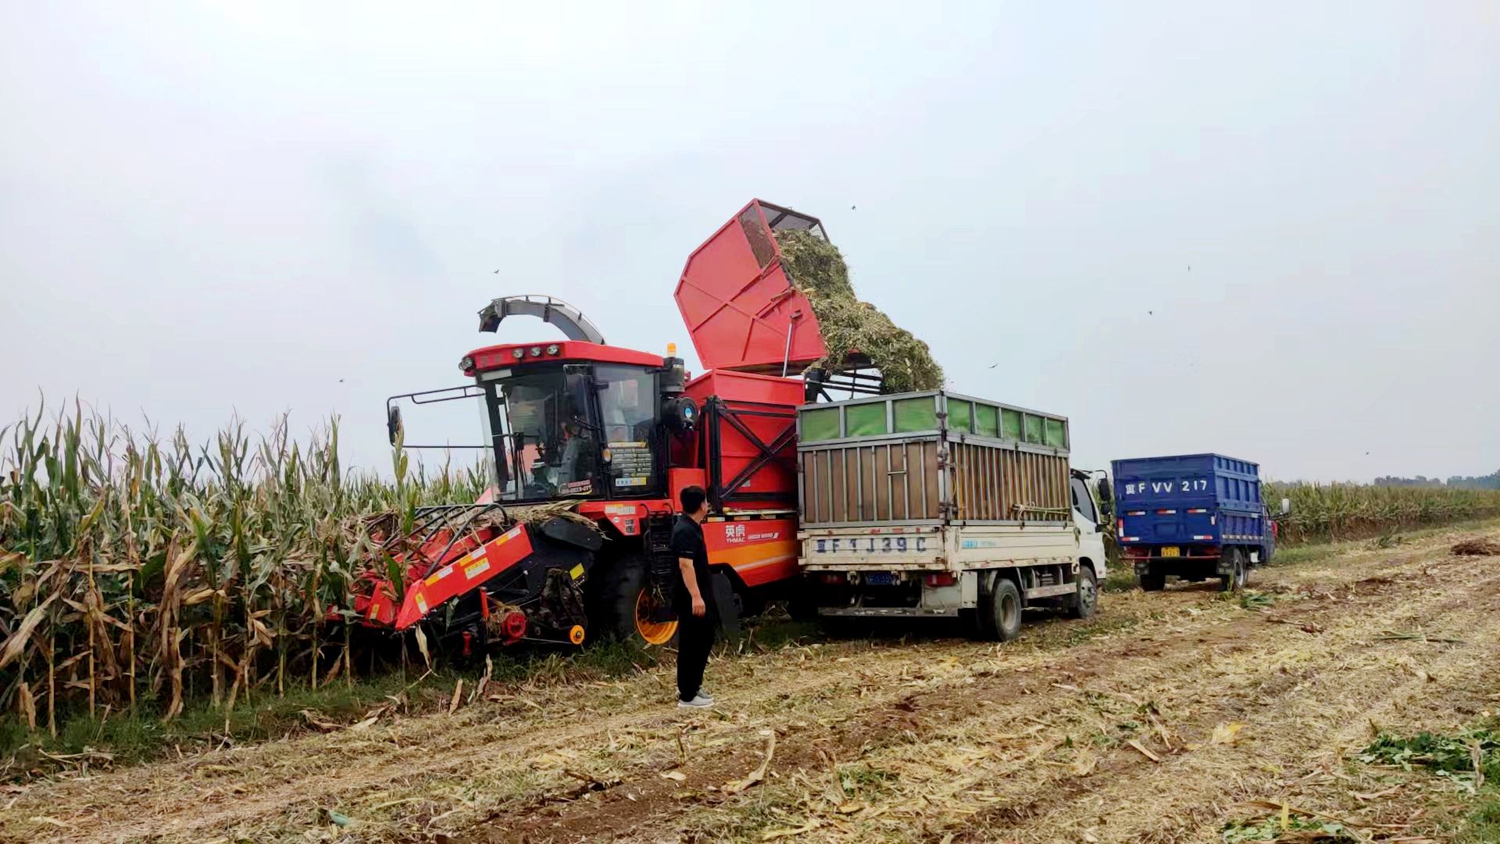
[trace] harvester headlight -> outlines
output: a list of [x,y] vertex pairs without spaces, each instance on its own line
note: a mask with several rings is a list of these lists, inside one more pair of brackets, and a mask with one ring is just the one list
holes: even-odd
[[530,353],[531,357],[540,357],[542,353],[542,350],[540,346],[534,346],[530,348]]
[[546,349],[546,353],[549,355],[558,355],[560,351],[560,346],[557,344],[550,344]]
[[522,348],[515,348],[512,353],[514,358],[518,360],[522,359],[525,355],[525,350]]
[[473,369],[475,365],[475,362],[472,356],[464,356],[459,363],[459,367],[462,372],[467,372]]

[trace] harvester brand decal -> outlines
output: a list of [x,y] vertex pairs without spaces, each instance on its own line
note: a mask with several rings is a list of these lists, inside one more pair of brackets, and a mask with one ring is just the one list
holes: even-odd
[[739,544],[749,542],[760,542],[778,540],[782,535],[780,530],[761,531],[749,533],[745,523],[732,523],[725,526],[725,538],[728,543]]
[[814,553],[925,553],[928,549],[928,537],[875,537],[861,538],[816,539]]
[[704,524],[705,536],[711,566],[730,566],[748,586],[756,586],[773,582],[796,575],[799,544],[795,539],[796,525],[792,519],[759,519],[736,522],[717,521]]

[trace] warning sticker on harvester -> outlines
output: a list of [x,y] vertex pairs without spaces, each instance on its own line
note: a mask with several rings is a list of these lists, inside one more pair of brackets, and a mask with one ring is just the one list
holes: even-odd
[[575,580],[581,578],[584,573],[584,568],[581,564],[577,564],[570,572],[570,576]]
[[465,569],[465,574],[468,579],[473,579],[486,572],[490,569],[490,564],[487,559],[470,566]]

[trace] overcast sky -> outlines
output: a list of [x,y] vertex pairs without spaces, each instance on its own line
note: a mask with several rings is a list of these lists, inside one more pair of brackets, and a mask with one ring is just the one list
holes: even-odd
[[[1500,468],[1500,10],[1497,2],[1209,3],[657,4],[98,4],[2,0],[0,39],[0,425],[45,393],[53,405],[74,394],[133,423],[144,415],[206,437],[236,411],[256,430],[286,410],[299,431],[340,413],[346,465],[388,466],[382,405],[388,394],[460,383],[457,359],[494,338],[476,333],[476,311],[495,295],[548,292],[584,308],[612,343],[660,352],[670,340],[691,351],[671,294],[686,255],[752,196],[818,215],[851,263],[858,292],[929,343],[957,390],[1071,416],[1076,466],[1097,467],[1119,457],[1215,450],[1258,461],[1271,477],[1367,480],[1379,474],[1484,474]],[[550,326],[515,322],[501,339],[551,338]]]

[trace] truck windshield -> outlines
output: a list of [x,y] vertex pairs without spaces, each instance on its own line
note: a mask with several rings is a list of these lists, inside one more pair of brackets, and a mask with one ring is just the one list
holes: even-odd
[[589,422],[586,375],[555,369],[516,375],[502,375],[486,384],[497,466],[499,499],[517,501],[592,495],[600,453],[597,427]]

